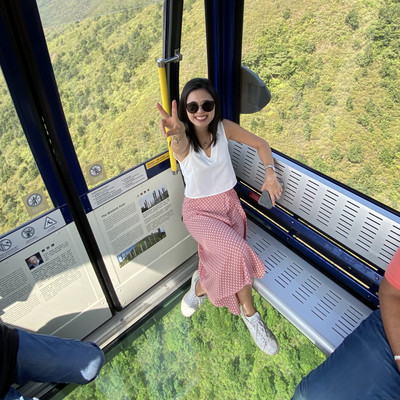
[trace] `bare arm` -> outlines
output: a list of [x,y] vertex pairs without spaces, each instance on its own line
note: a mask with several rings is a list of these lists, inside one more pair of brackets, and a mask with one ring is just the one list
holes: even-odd
[[[265,140],[254,134],[246,130],[239,125],[229,120],[223,120],[223,122],[227,138],[247,145],[256,149],[260,159],[264,166],[269,165],[274,165],[274,161],[271,149],[269,145]],[[262,187],[262,191],[267,190],[270,194],[273,205],[275,205],[275,201],[279,199],[282,191],[282,187],[278,181],[275,173],[272,168],[267,168],[265,172],[266,174],[264,183]]]
[[[400,290],[391,285],[385,277],[383,277],[380,286],[379,290],[380,306],[383,324],[386,335],[394,356],[395,355],[400,355]],[[400,371],[400,361],[397,361],[398,367]]]
[[189,142],[185,130],[183,123],[179,120],[177,112],[177,104],[175,100],[173,100],[172,105],[172,112],[170,116],[158,102],[157,107],[163,118],[160,122],[160,128],[165,137],[171,137],[171,146],[172,150],[177,157],[179,161],[183,161],[189,152]]

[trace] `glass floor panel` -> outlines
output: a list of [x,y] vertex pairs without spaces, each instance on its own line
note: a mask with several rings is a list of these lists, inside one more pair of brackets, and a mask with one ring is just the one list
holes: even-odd
[[254,291],[254,300],[256,307],[278,339],[281,351],[275,356],[267,356],[257,348],[241,318],[233,315],[225,308],[216,308],[207,300],[197,312],[190,318],[183,317],[180,312],[180,301],[189,286],[185,286],[182,290],[178,291],[156,312],[140,326],[119,340],[110,350],[106,350],[106,363],[97,379],[86,386],[68,385],[54,396],[52,400],[66,399],[71,400],[120,400],[203,399],[236,400],[241,399],[286,400],[290,399],[296,386],[303,376],[316,367],[325,359],[324,355],[304,336],[259,295]]

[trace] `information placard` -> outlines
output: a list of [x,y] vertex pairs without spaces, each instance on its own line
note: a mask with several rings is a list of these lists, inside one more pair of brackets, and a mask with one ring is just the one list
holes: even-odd
[[0,264],[0,314],[3,322],[32,331],[66,337],[82,338],[87,335],[111,316],[110,311],[91,264],[81,242],[75,224],[69,224],[26,247],[4,260]]
[[126,305],[152,286],[191,256],[197,252],[197,244],[187,231],[182,221],[181,212],[183,197],[183,181],[181,175],[173,175],[169,169],[135,187],[91,212],[88,217],[103,256],[107,269],[120,301],[122,305]]

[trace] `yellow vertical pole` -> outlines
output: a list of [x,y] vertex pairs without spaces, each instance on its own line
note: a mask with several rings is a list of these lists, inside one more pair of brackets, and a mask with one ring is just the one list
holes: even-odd
[[[167,113],[171,114],[170,105],[169,103],[168,92],[166,75],[165,64],[160,62],[158,64],[158,68],[160,87],[161,91],[162,105],[164,109]],[[177,174],[177,163],[172,151],[171,144],[171,137],[168,137],[167,141],[168,143],[169,156],[170,160],[171,170],[173,174]]]

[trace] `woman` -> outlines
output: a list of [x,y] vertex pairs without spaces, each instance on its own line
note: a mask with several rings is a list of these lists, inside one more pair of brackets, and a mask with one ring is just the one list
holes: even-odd
[[193,275],[190,289],[181,302],[181,309],[184,316],[189,317],[197,310],[207,296],[214,305],[219,307],[226,306],[233,314],[241,316],[259,348],[268,354],[276,354],[279,348],[276,338],[266,326],[254,306],[252,298],[252,282],[254,277],[261,278],[264,274],[266,267],[246,242],[246,217],[234,188],[237,183],[228,148],[229,139],[254,147],[265,167],[266,175],[262,190],[268,190],[273,204],[282,195],[282,189],[276,177],[272,152],[267,142],[231,121],[221,118],[218,95],[209,80],[202,78],[195,78],[187,83],[182,92],[178,113],[176,101],[172,101],[172,111],[171,116],[157,103],[157,107],[163,117],[159,124],[165,137],[171,136],[171,146],[175,156],[179,163],[185,182],[185,195],[182,211],[184,224],[198,244],[199,268]]

